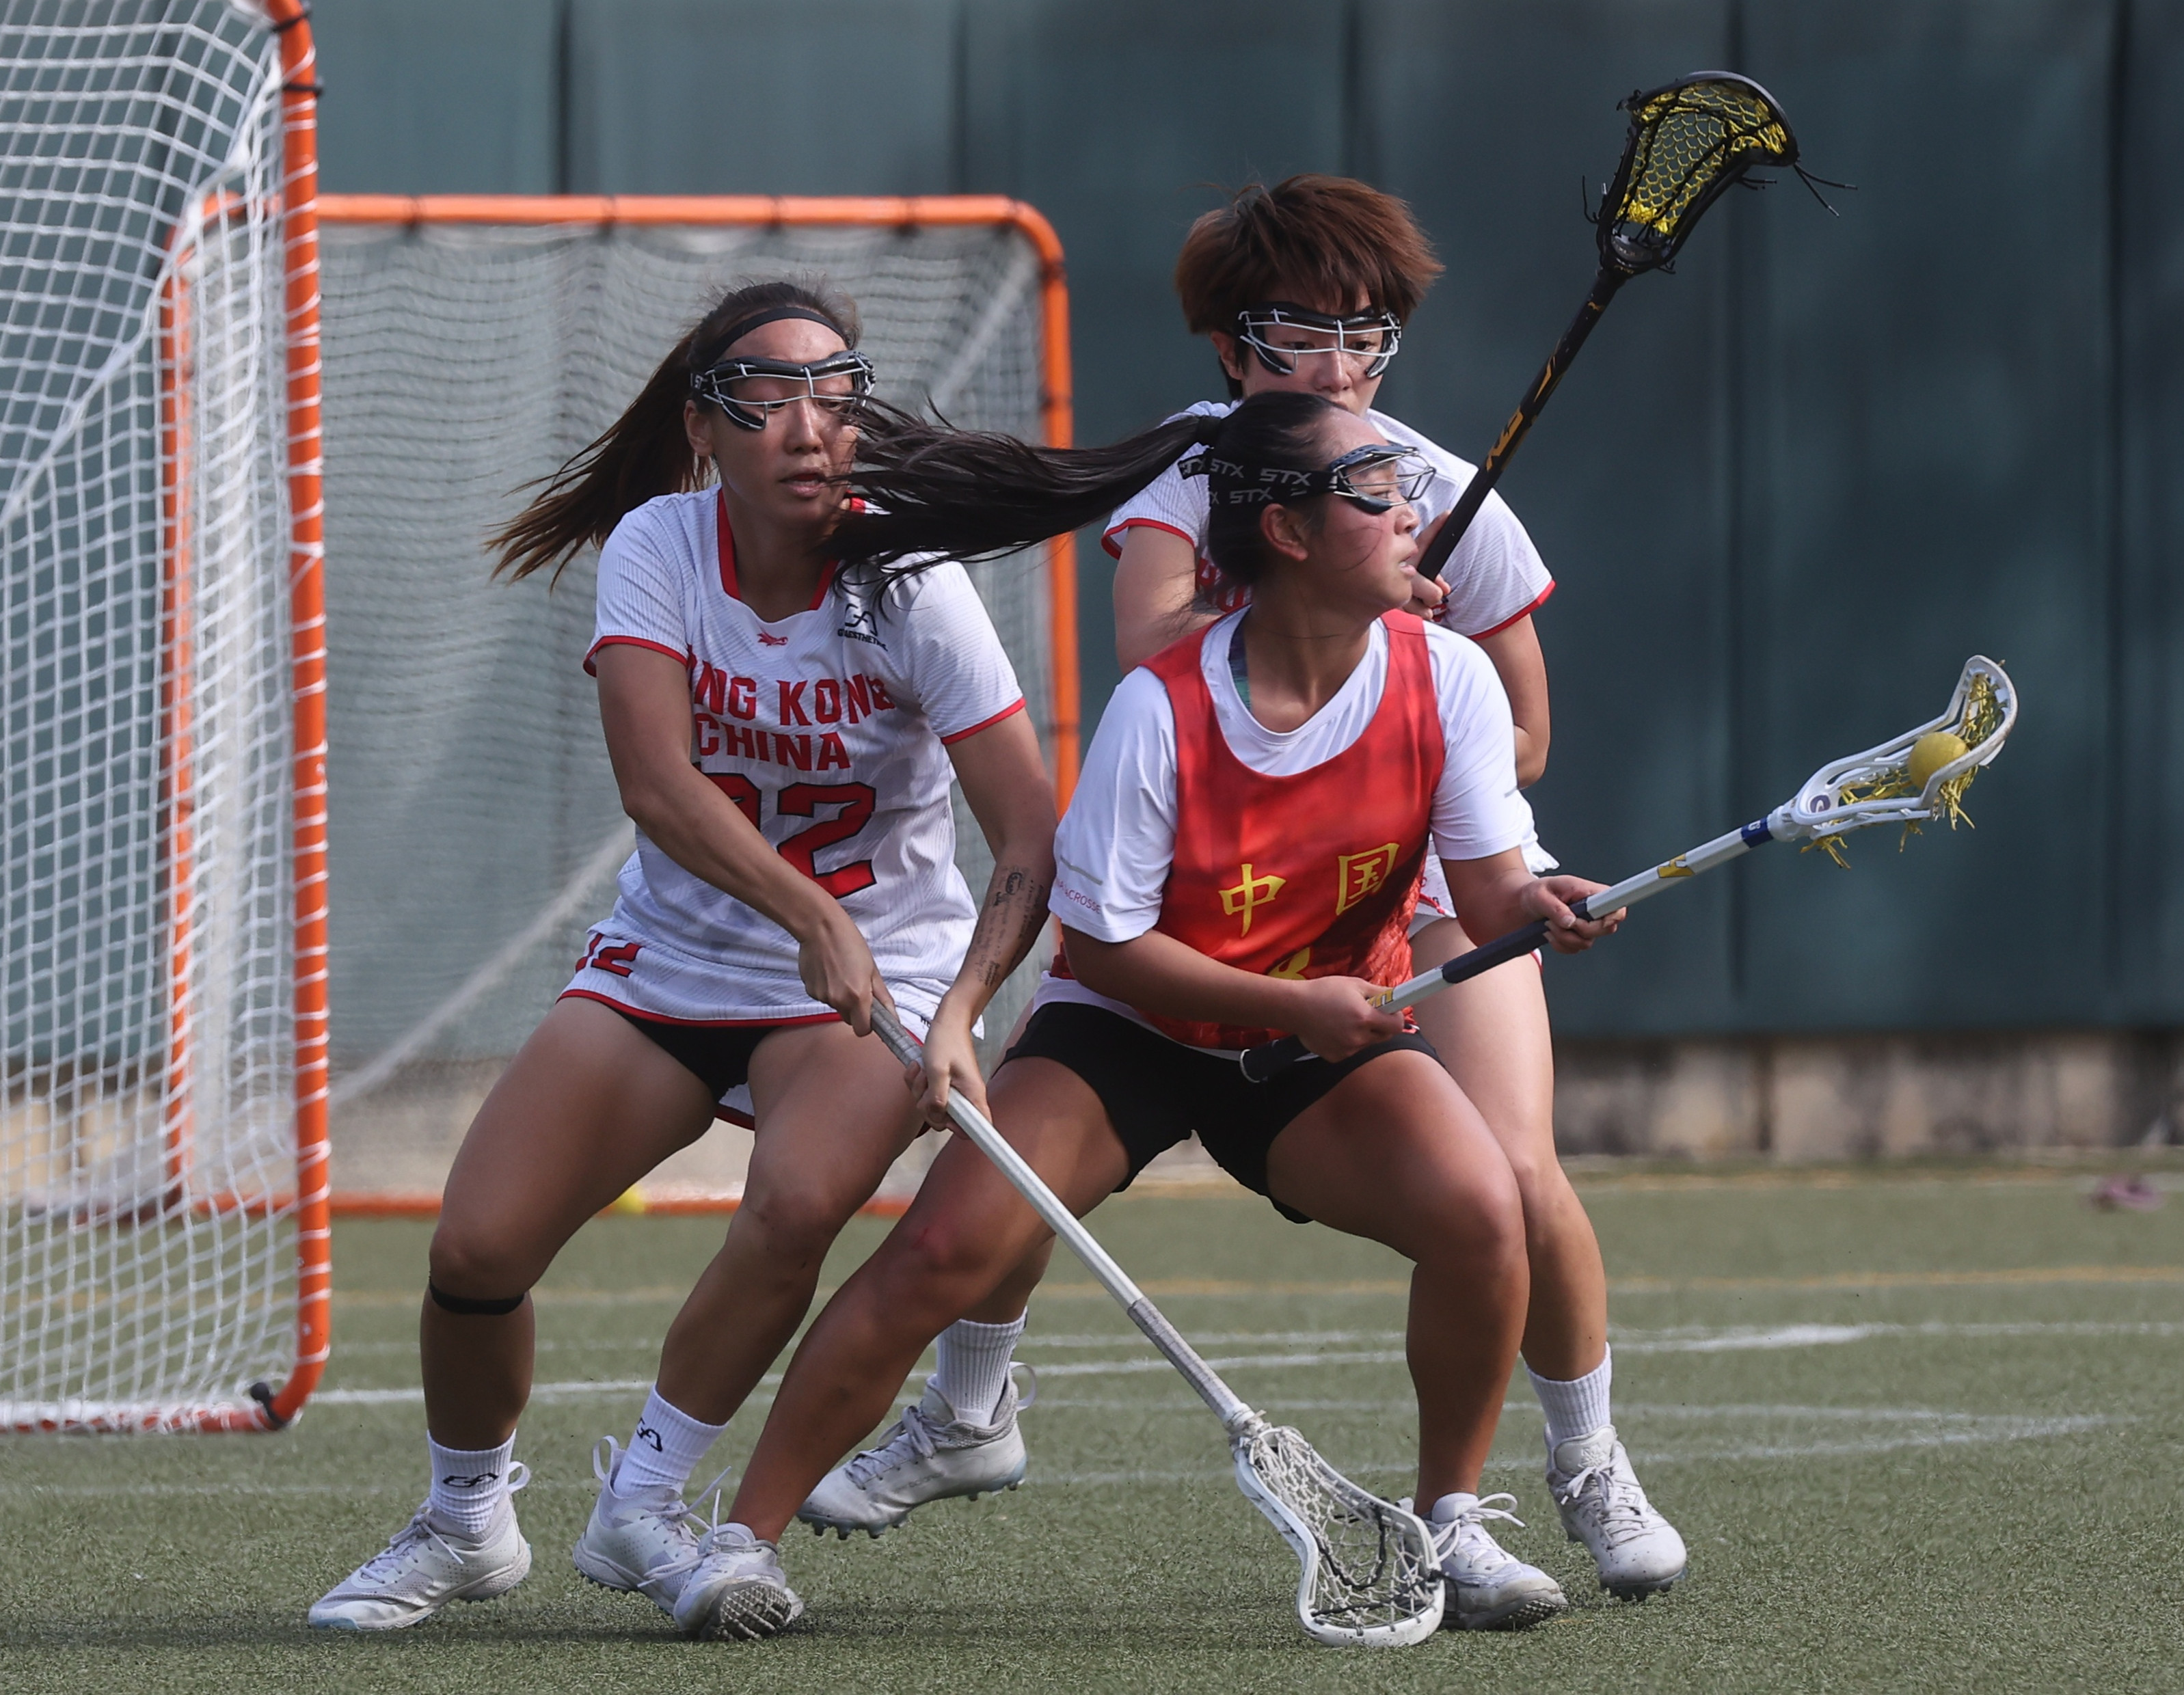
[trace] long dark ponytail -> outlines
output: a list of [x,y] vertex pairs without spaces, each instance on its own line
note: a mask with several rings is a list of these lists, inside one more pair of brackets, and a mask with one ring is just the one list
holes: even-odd
[[754,316],[783,307],[800,308],[825,318],[851,347],[860,338],[856,307],[822,278],[743,283],[725,292],[666,357],[621,419],[544,481],[543,490],[515,519],[488,538],[499,558],[494,573],[518,580],[549,567],[555,575],[584,545],[603,543],[623,516],[656,496],[704,487],[711,477],[710,463],[692,451],[683,424],[692,376],[714,365],[729,345],[728,332]]
[[866,407],[850,485],[872,505],[844,516],[828,540],[828,551],[844,562],[887,567],[909,555],[928,553],[966,559],[1008,553],[1098,520],[1149,484],[1191,447],[1203,446],[1214,463],[1207,551],[1223,575],[1247,585],[1262,575],[1268,564],[1257,520],[1262,506],[1224,500],[1240,484],[1227,467],[1309,471],[1325,463],[1322,438],[1334,403],[1312,393],[1272,391],[1246,400],[1225,416],[1185,414],[1102,447],[1056,448],[1036,446],[1002,433],[958,431],[874,402]]

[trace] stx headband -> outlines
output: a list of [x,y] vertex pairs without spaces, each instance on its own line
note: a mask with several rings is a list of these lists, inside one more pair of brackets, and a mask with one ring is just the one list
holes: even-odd
[[[1385,312],[1336,315],[1321,313],[1284,301],[1248,307],[1236,316],[1236,337],[1251,348],[1263,367],[1274,375],[1294,375],[1299,355],[1341,354],[1366,362],[1365,378],[1382,375],[1399,347],[1403,326],[1393,314]],[[1327,339],[1302,346],[1278,345],[1266,338],[1284,331]]]
[[1304,471],[1252,464],[1221,458],[1208,448],[1183,459],[1177,469],[1184,476],[1206,475],[1210,504],[1286,504],[1323,495],[1334,495],[1367,512],[1379,514],[1420,498],[1438,474],[1416,450],[1377,442],[1352,450],[1319,470]]

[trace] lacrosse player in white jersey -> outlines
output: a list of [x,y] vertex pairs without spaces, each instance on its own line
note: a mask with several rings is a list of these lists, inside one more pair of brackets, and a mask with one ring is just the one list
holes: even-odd
[[[1611,1420],[1605,1270],[1592,1227],[1554,1154],[1552,1040],[1539,970],[1517,960],[1420,1005],[1418,1023],[1507,1153],[1524,1199],[1532,1290],[1522,1353],[1546,1418],[1546,1481],[1566,1530],[1590,1549],[1604,1588],[1632,1598],[1668,1588],[1685,1572],[1683,1538],[1647,1500]],[[1290,389],[1315,393],[1367,420],[1385,441],[1417,452],[1439,475],[1413,503],[1427,543],[1475,469],[1372,404],[1408,320],[1440,268],[1404,203],[1353,180],[1310,175],[1245,189],[1193,225],[1174,277],[1189,327],[1212,341],[1231,397],[1197,404],[1178,417],[1222,418],[1249,395]],[[807,1505],[809,1522],[879,1530],[922,1502],[1021,1480],[1027,1464],[1007,1372],[1036,1264],[940,1337],[933,1389],[875,1448],[829,1475]],[[1544,772],[1549,742],[1548,680],[1532,616],[1555,586],[1523,525],[1498,494],[1490,494],[1436,583],[1419,581],[1413,608],[1480,646],[1498,673],[1515,722],[1517,777],[1529,786]],[[1248,599],[1248,590],[1223,579],[1206,552],[1209,483],[1173,466],[1110,517],[1105,542],[1117,560],[1114,589],[1118,661],[1125,673]],[[1412,936],[1418,970],[1473,948],[1431,857]],[[1557,865],[1532,834],[1523,848],[1535,875]]]
[[[432,1249],[421,1339],[432,1481],[426,1502],[385,1548],[309,1609],[314,1626],[374,1631],[418,1624],[452,1600],[488,1600],[515,1587],[532,1561],[510,1498],[527,1475],[512,1451],[534,1364],[532,1287],[577,1229],[720,1116],[741,1115],[757,1133],[742,1209],[666,1336],[657,1380],[627,1447],[602,1441],[596,1508],[572,1557],[584,1576],[674,1610],[706,1528],[682,1499],[690,1473],[802,1320],[827,1248],[952,1086],[983,1101],[972,1039],[981,1010],[1045,923],[1056,809],[1017,681],[962,566],[929,556],[839,566],[828,545],[846,510],[861,431],[874,416],[853,307],[821,284],[760,283],[729,292],[669,355],[631,408],[497,539],[512,575],[558,568],[586,543],[601,543],[596,639],[587,659],[624,806],[639,831],[614,908],[590,932],[571,982],[481,1108],[451,1170]],[[951,774],[987,836],[996,869],[980,903],[955,867]],[[888,1003],[927,1040],[923,1071],[910,1079],[868,1032],[873,1002]]]

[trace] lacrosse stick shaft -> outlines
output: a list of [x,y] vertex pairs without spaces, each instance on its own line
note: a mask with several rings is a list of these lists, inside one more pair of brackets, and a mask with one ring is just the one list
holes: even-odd
[[[1724,864],[1774,837],[1766,819],[1716,838],[1676,858],[1573,903],[1573,911],[1581,919],[1610,914],[1647,898],[1677,882]],[[1534,921],[1375,996],[1376,1004],[1407,1006],[1535,950],[1546,936],[1547,925],[1544,920]],[[1301,1038],[1290,1035],[1245,1051],[1239,1061],[1248,1080],[1263,1082],[1313,1055]]]
[[1591,291],[1535,380],[1529,391],[1416,566],[1419,575],[1437,579],[1504,470],[1628,274],[1604,265],[1596,274]]
[[[1258,1416],[1224,1383],[989,1121],[957,1091],[950,1092],[949,1118],[1000,1170],[1050,1229],[1066,1243],[1153,1344],[1232,1431]],[[922,1064],[922,1048],[889,1009],[876,1002],[872,1009],[873,1032],[905,1065]]]

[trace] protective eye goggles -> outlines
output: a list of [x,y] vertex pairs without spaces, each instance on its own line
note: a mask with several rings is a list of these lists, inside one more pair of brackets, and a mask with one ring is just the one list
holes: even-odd
[[794,364],[756,358],[730,358],[691,377],[691,391],[697,398],[718,407],[736,425],[752,431],[762,431],[773,411],[808,400],[836,413],[853,413],[872,392],[876,369],[866,356],[852,348],[812,364]]
[[1334,495],[1368,513],[1379,515],[1421,497],[1439,474],[1416,450],[1377,443],[1351,451],[1322,470],[1307,472],[1261,466],[1222,458],[1207,450],[1184,458],[1177,468],[1184,476],[1206,475],[1209,480],[1209,502],[1217,504],[1287,504],[1322,495]]
[[1403,326],[1392,313],[1369,313],[1338,316],[1313,311],[1289,303],[1271,303],[1245,308],[1236,318],[1236,337],[1251,348],[1264,369],[1279,375],[1294,375],[1300,355],[1340,354],[1365,363],[1364,378],[1382,375],[1399,348]]

